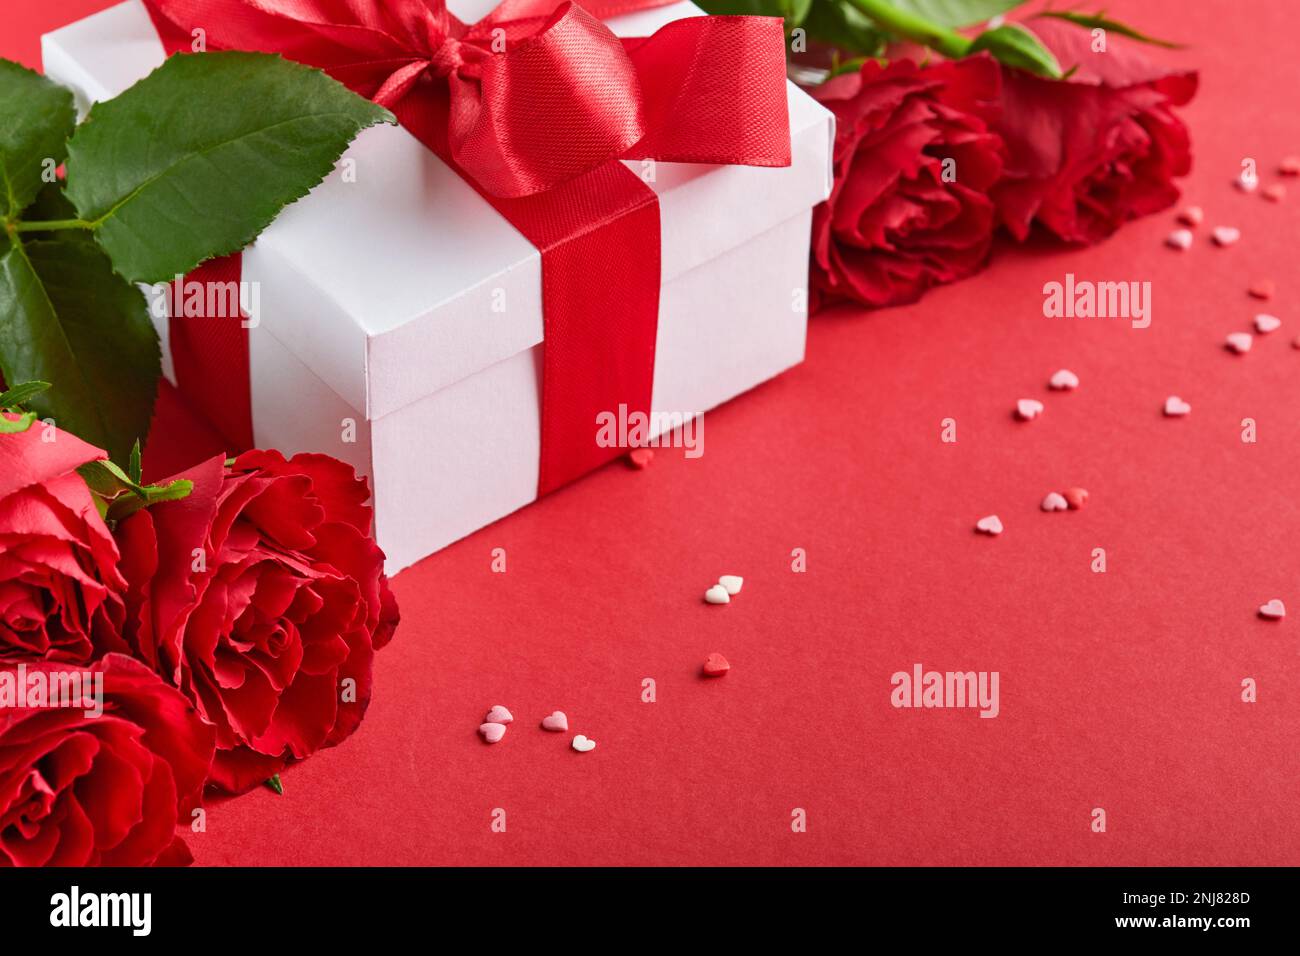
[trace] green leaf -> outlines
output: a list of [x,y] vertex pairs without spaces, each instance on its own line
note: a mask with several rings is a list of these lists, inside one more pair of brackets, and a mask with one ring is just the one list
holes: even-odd
[[840,0],[815,0],[811,10],[803,25],[811,38],[837,46],[849,52],[863,56],[875,56],[883,51],[887,37],[873,26],[873,22],[859,10]]
[[[64,193],[62,183],[46,183],[34,200],[23,213],[22,219],[29,222],[44,222],[79,218],[78,214]],[[31,231],[23,233],[23,238],[28,241],[43,239],[86,242],[93,241],[93,233],[87,229],[60,229],[47,231]]]
[[266,780],[264,783],[278,795],[283,795],[284,790],[282,782],[279,774],[276,774]]
[[67,139],[75,126],[76,114],[72,93],[36,73],[8,60],[0,59],[0,163],[0,219],[13,219],[35,198],[44,181],[42,177],[51,162],[56,166],[65,158]]
[[1002,14],[1020,5],[1025,0],[888,0],[893,7],[912,14],[944,27],[962,27],[986,21],[997,15]]
[[57,386],[29,403],[42,418],[53,417],[60,427],[107,451],[115,460],[126,461],[133,441],[148,432],[160,369],[160,348],[142,293],[114,273],[106,254],[93,243],[40,240],[11,246],[0,261],[0,371],[6,381],[48,380]]
[[815,0],[704,0],[699,4],[708,14],[719,15],[745,15],[782,17],[785,22],[784,27],[787,32],[801,24],[807,16]]
[[1127,37],[1139,42],[1172,49],[1184,49],[1184,44],[1158,39],[1145,34],[1121,22],[1109,19],[1101,12],[1094,14],[1088,14],[1072,11],[1043,11],[1036,16],[1049,17],[1064,20],[1086,29],[1101,29]]
[[986,49],[1003,64],[1054,79],[1060,79],[1062,75],[1061,69],[1055,57],[1031,32],[1016,24],[1009,24],[981,33],[969,47],[968,56]]
[[[101,513],[109,521],[119,521],[141,509],[163,502],[183,499],[192,492],[193,482],[187,479],[176,479],[164,485],[140,485],[139,479],[108,460],[95,460],[81,466],[76,470],[102,505]],[[137,469],[138,441],[133,448],[131,471]]]
[[51,383],[40,381],[29,381],[17,385],[5,391],[0,394],[0,408],[12,408],[23,405],[32,398],[50,389]]
[[142,480],[141,445],[140,440],[137,438],[131,450],[127,472],[128,476],[132,482],[139,484]]
[[96,105],[68,143],[67,194],[82,218],[93,222],[98,240],[121,275],[138,282],[166,282],[208,259],[243,249],[288,204],[304,196],[325,177],[358,131],[381,122],[396,123],[392,114],[318,71],[273,55],[237,52],[178,54],[116,98]]

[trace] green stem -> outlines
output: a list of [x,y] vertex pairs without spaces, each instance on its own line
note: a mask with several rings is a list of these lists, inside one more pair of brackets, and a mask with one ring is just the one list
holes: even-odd
[[850,3],[888,32],[932,49],[951,59],[957,59],[966,55],[972,42],[961,34],[911,13],[897,9],[885,0],[849,0]]
[[13,232],[20,232],[55,231],[77,229],[94,229],[94,224],[88,221],[80,219],[65,219],[61,220],[39,221],[21,221],[10,224]]

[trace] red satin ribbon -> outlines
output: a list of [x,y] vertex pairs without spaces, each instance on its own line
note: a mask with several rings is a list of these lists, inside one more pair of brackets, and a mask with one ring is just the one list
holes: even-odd
[[[436,0],[145,0],[168,53],[190,50],[193,30],[204,29],[208,48],[271,51],[323,69],[350,88],[392,109],[404,127],[467,180],[541,251],[544,319],[540,495],[566,483],[621,453],[595,444],[596,415],[627,404],[629,411],[650,411],[660,277],[658,197],[618,159],[779,166],[791,163],[781,20],[761,17],[703,17],[674,21],[647,38],[618,39],[599,18],[664,5],[673,0],[586,0],[583,7],[555,0],[506,0],[481,21],[463,25]],[[252,443],[246,331],[236,322],[173,320],[170,329],[179,384],[238,448]]]

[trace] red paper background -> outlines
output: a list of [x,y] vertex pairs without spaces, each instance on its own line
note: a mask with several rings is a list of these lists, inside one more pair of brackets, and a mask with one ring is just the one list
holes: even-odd
[[[1244,157],[1255,157],[1268,184],[1282,155],[1300,152],[1294,44],[1300,9],[1290,2],[1115,1],[1108,12],[1193,48],[1153,55],[1200,68],[1203,88],[1187,114],[1197,151],[1185,195],[1208,213],[1194,249],[1181,254],[1162,247],[1173,213],[1138,222],[1093,250],[1001,249],[989,271],[908,307],[870,315],[845,311],[812,320],[805,365],[706,416],[706,455],[694,461],[663,451],[645,473],[614,465],[424,561],[394,581],[406,622],[377,663],[374,705],[357,735],[286,774],[283,797],[263,790],[210,808],[208,831],[189,840],[201,864],[1300,864],[1300,348],[1300,281],[1295,270],[1300,181],[1280,206],[1230,187]],[[985,721],[970,711],[900,711],[889,706],[890,674],[919,662],[936,669],[1000,671],[1001,716]],[[1041,286],[1070,270],[1082,279],[1152,281],[1155,321],[1144,331],[1117,320],[1044,319]],[[108,4],[104,0],[6,1],[0,55],[38,63],[38,34]],[[155,474],[207,452],[212,440],[166,393],[148,458]],[[1277,280],[1281,329],[1238,358],[1221,341],[1262,309],[1244,290],[1263,275]],[[599,746],[583,756],[535,725],[557,707]],[[1044,492],[1077,483],[1093,493],[1086,511],[1047,515],[1037,509]],[[488,748],[475,731],[492,703],[506,703],[517,717],[504,743]],[[701,591],[726,571],[745,575],[745,591],[726,608],[701,604]],[[1077,393],[1048,393],[1046,377],[1064,365],[1083,379]],[[726,679],[700,679],[699,663],[717,649],[734,664]],[[1047,403],[1040,421],[1017,424],[1009,412],[1021,396]],[[1277,596],[1293,608],[1281,624],[1257,620],[1255,606]],[[1220,251],[1206,237],[1215,223],[1241,227],[1241,243]],[[972,534],[973,521],[996,511],[1007,527],[997,540]],[[1194,405],[1188,419],[1163,419],[1160,406],[1174,392]],[[1091,808],[1106,808],[1108,833],[1090,832]],[[1242,678],[1258,680],[1259,703],[1240,701]],[[1239,440],[1243,417],[1258,421],[1258,444]],[[939,442],[944,417],[957,419],[958,443]],[[1092,548],[1106,548],[1108,573],[1090,572]],[[507,549],[508,573],[490,572],[494,547]],[[808,573],[790,572],[794,547],[807,549]],[[657,680],[657,703],[640,702],[642,678]],[[808,811],[807,833],[790,832],[794,807]],[[507,810],[507,833],[490,832],[492,809]]]

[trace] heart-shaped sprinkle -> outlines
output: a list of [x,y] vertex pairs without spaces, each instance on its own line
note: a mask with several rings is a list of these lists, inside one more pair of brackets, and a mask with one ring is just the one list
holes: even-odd
[[507,729],[504,724],[495,722],[484,722],[479,727],[479,732],[487,743],[494,744],[498,742],[504,738]]
[[1249,296],[1264,300],[1271,299],[1276,290],[1275,282],[1271,279],[1267,278],[1263,278],[1255,281],[1248,289]]
[[1257,331],[1262,334],[1267,334],[1276,330],[1281,326],[1281,320],[1275,316],[1261,312],[1254,317],[1254,324]]
[[1261,617],[1272,620],[1279,620],[1285,617],[1285,606],[1281,600],[1275,598],[1260,606],[1258,612]]
[[1047,512],[1067,510],[1069,506],[1064,496],[1057,492],[1053,491],[1048,494],[1043,500],[1041,504],[1041,509]]
[[1189,415],[1192,406],[1177,396],[1169,396],[1166,400],[1164,406],[1164,415],[1172,417],[1179,417]]
[[1300,336],[1299,336],[1292,341],[1292,347],[1300,351]]
[[502,705],[497,704],[493,706],[484,718],[485,722],[490,723],[508,724],[513,721],[513,716],[509,710]]
[[1194,241],[1194,236],[1191,230],[1184,228],[1173,230],[1166,238],[1164,243],[1169,247],[1181,250],[1186,250],[1190,248]]
[[1300,175],[1300,155],[1291,155],[1284,158],[1279,165],[1279,171],[1282,175],[1291,176],[1295,176]]
[[730,670],[730,665],[724,656],[718,653],[710,653],[703,665],[703,672],[706,676],[715,677],[719,677],[724,675]]
[[579,753],[584,753],[589,752],[595,749],[596,745],[595,741],[583,735],[579,734],[574,737],[572,741],[572,748]]
[[1244,192],[1253,192],[1258,186],[1258,178],[1255,174],[1244,172],[1233,181],[1237,188]]
[[1089,497],[1089,492],[1085,489],[1077,487],[1071,487],[1064,492],[1064,497],[1071,510],[1079,510],[1085,505]]
[[1042,402],[1034,399],[1019,399],[1016,405],[1016,414],[1018,418],[1025,421],[1032,420],[1039,416],[1044,410],[1044,406]]
[[1277,203],[1281,202],[1285,197],[1286,193],[1286,188],[1282,184],[1274,183],[1264,188],[1261,192],[1262,197],[1272,202]]
[[1235,227],[1223,226],[1219,226],[1214,228],[1212,235],[1213,242],[1217,245],[1223,247],[1229,246],[1237,242],[1240,238],[1241,234],[1239,229]]
[[1000,535],[1004,529],[1002,523],[997,515],[989,515],[979,520],[976,524],[976,531],[993,536]]
[[541,723],[541,727],[547,731],[560,732],[566,732],[568,729],[568,724],[567,717],[564,712],[557,710],[542,719]]
[[707,603],[714,604],[726,604],[730,602],[730,596],[727,591],[721,584],[711,586],[707,589],[704,595],[704,599]]
[[630,464],[637,469],[644,469],[653,461],[654,453],[652,449],[643,447],[631,450],[627,456]]
[[1242,332],[1234,332],[1225,337],[1225,344],[1228,349],[1238,354],[1243,354],[1250,351],[1253,341],[1253,337],[1250,333]]
[[722,575],[719,579],[718,583],[727,591],[728,595],[734,596],[741,591],[743,584],[743,577],[735,575]]
[[1067,369],[1061,369],[1054,373],[1049,380],[1049,387],[1056,390],[1072,390],[1078,387],[1079,380],[1076,374]]
[[1204,214],[1202,208],[1198,206],[1189,206],[1180,211],[1177,217],[1178,221],[1188,226],[1197,226],[1204,220]]

